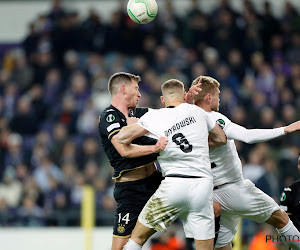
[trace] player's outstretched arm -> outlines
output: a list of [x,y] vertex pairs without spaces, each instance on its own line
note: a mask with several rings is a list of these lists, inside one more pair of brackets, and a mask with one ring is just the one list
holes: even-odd
[[[297,125],[293,125],[293,124],[289,125],[292,127],[283,127],[271,129],[247,129],[237,124],[233,123],[232,122],[226,131],[227,138],[230,139],[238,140],[243,142],[251,144],[261,142],[263,142],[277,138],[288,133],[296,131]],[[289,132],[285,132],[286,128],[288,128]]]
[[226,144],[227,142],[227,138],[224,132],[220,126],[216,124],[214,128],[209,132],[209,144],[210,148],[213,148],[221,146]]
[[289,133],[294,133],[292,132],[300,131],[300,121],[291,124],[285,127],[276,128],[272,129],[247,129],[241,126],[234,123],[231,123],[229,128],[226,133],[227,137],[230,139],[238,140],[247,143],[251,144],[271,140]]

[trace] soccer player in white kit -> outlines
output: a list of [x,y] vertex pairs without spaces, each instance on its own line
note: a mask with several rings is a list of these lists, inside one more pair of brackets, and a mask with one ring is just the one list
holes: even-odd
[[[215,247],[217,249],[228,250],[232,249],[231,242],[235,235],[239,217],[242,217],[253,220],[259,223],[265,222],[275,227],[280,235],[291,236],[297,235],[300,236],[300,233],[289,219],[288,215],[284,212],[272,198],[259,189],[249,180],[243,178],[242,171],[242,166],[233,140],[237,140],[249,143],[255,143],[270,140],[289,133],[300,130],[300,120],[286,127],[271,129],[253,129],[249,130],[232,122],[225,116],[219,113],[219,96],[220,92],[219,87],[219,82],[213,78],[205,76],[200,76],[194,80],[193,85],[197,85],[200,81],[202,90],[194,98],[194,103],[208,112],[209,116],[223,129],[227,137],[227,144],[218,148],[210,149],[210,157],[213,176],[214,189],[213,194],[213,199],[221,205],[222,209],[219,234]],[[300,249],[300,242],[288,242],[285,244],[294,249]],[[209,145],[213,145],[212,140]]]
[[166,108],[151,111],[144,115],[139,119],[138,123],[122,128],[118,135],[118,139],[120,143],[128,145],[136,138],[146,134],[149,132],[158,137],[164,136],[168,139],[168,143],[165,149],[161,151],[158,160],[165,178],[157,190],[148,201],[140,214],[136,225],[128,242],[123,249],[137,250],[142,248],[143,245],[150,236],[157,231],[161,232],[165,232],[171,223],[179,216],[180,216],[185,226],[185,233],[187,237],[195,239],[196,249],[213,249],[214,227],[213,198],[212,193],[213,187],[212,176],[209,158],[208,135],[218,141],[218,145],[224,145],[226,142],[226,137],[222,130],[208,115],[204,110],[194,105],[184,103],[186,96],[183,83],[175,79],[171,79],[162,85],[162,103],[165,104]]

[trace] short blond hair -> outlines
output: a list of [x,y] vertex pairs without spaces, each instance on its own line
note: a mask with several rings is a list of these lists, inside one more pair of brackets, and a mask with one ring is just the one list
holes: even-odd
[[197,104],[202,102],[207,94],[214,94],[220,86],[220,83],[215,79],[211,77],[207,76],[199,76],[192,82],[192,86],[198,84],[200,81],[201,78],[201,85],[202,91],[199,92],[194,98],[194,103]]
[[130,73],[123,72],[119,72],[114,74],[110,77],[108,84],[108,90],[111,95],[113,95],[117,94],[119,85],[122,84],[129,85],[133,82],[131,81],[134,80],[138,82],[141,80],[140,76],[135,75]]
[[181,98],[181,95],[183,98],[185,90],[184,84],[180,81],[176,79],[171,79],[167,81],[161,86],[162,95],[167,98],[169,97],[173,97],[177,96]]

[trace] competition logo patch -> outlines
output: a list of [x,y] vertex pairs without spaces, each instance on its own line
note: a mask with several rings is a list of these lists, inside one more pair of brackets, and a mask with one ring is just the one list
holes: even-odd
[[223,129],[225,127],[225,123],[223,119],[218,119],[216,123]]
[[286,195],[284,191],[281,196],[280,201],[282,201],[282,202],[286,200]]
[[125,225],[121,224],[118,224],[117,230],[119,234],[120,232],[121,234],[125,232]]
[[106,121],[109,122],[113,122],[115,120],[115,116],[113,114],[109,114],[106,118]]

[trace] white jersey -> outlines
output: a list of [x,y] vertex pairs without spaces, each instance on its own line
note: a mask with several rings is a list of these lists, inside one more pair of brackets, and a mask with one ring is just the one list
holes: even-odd
[[164,175],[173,174],[180,174],[185,175],[206,177],[212,179],[211,167],[209,159],[208,136],[209,131],[213,129],[215,125],[214,121],[208,117],[208,113],[202,109],[194,105],[183,103],[176,107],[172,108],[164,108],[147,112],[137,123],[150,132],[158,137],[163,136],[168,138],[169,142],[165,149],[160,154],[158,158],[162,171]]
[[[214,149],[210,149],[209,154],[212,168],[214,187],[228,182],[235,182],[243,179],[242,170],[242,164],[238,155],[235,144],[233,139],[227,138],[227,144]],[[221,126],[227,136],[229,130],[231,129],[232,122],[225,116],[217,112],[208,112],[210,118],[211,118]]]

